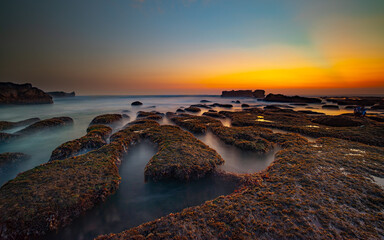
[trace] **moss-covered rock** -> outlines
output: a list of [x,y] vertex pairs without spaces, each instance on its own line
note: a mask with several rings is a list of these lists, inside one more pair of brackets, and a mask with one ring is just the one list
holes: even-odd
[[164,114],[156,111],[147,112],[141,111],[140,110],[137,114],[137,118],[143,118],[155,120],[160,120],[162,119]]
[[196,113],[201,111],[201,109],[197,107],[189,106],[191,107],[185,108],[185,111]]
[[222,126],[221,120],[217,120],[213,118],[205,116],[196,116],[185,114],[181,114],[170,119],[174,122],[174,123],[194,133],[204,133],[207,131],[208,127],[218,126]]
[[193,179],[197,179],[211,173],[215,170],[216,166],[222,164],[224,161],[217,153],[192,135],[176,126],[164,125],[166,126],[159,126],[144,130],[143,133],[143,137],[148,138],[157,144],[159,149],[157,153],[150,160],[145,169],[145,175],[147,179],[151,179],[155,181],[166,179],[176,179],[186,181]]
[[[98,149],[79,156],[73,157],[58,161],[52,161],[29,170],[20,174],[14,179],[9,181],[0,188],[0,227],[1,239],[30,239],[39,238],[47,232],[56,230],[67,225],[75,218],[98,203],[105,200],[105,198],[115,192],[120,182],[120,178],[117,167],[120,162],[121,156],[128,148],[131,143],[137,141],[137,134],[131,131],[120,131],[112,136],[110,143]],[[98,131],[92,127],[89,132]]]
[[96,117],[91,121],[90,126],[93,125],[99,124],[108,125],[112,125],[122,120],[123,118],[124,117],[120,114],[104,114]]
[[222,119],[227,118],[225,116],[217,112],[204,112],[203,115],[206,116],[212,117],[215,118],[220,118]]
[[384,168],[384,149],[347,141],[328,138],[324,138],[313,144],[292,145],[279,152],[273,164],[261,173],[248,175],[243,186],[230,195],[218,197],[199,206],[185,209],[181,211],[141,225],[117,234],[111,234],[98,237],[97,240],[116,239],[172,239],[182,237],[188,239],[380,239],[384,234],[384,218],[382,212],[384,208],[384,191],[372,181],[371,175],[383,178]]
[[61,160],[81,154],[94,149],[97,149],[103,146],[107,143],[107,139],[112,132],[112,128],[108,126],[102,125],[93,125],[88,127],[86,135],[78,139],[73,140],[66,142],[62,144],[53,151],[50,158],[50,161],[57,160]]

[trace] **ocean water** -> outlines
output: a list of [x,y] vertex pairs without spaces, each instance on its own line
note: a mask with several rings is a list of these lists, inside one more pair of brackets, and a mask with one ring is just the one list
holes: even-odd
[[[120,170],[122,180],[119,190],[104,202],[77,219],[70,225],[57,233],[48,235],[46,239],[92,239],[100,234],[120,231],[180,210],[184,208],[197,205],[221,195],[231,193],[235,188],[234,184],[225,183],[218,179],[211,177],[187,183],[181,183],[173,181],[158,183],[144,182],[144,168],[147,162],[156,153],[156,146],[148,142],[144,142],[132,148],[124,158]],[[241,104],[231,103],[234,99],[253,106],[260,106],[274,104],[257,101],[256,99],[222,98],[218,96],[78,96],[71,98],[62,98],[54,99],[55,103],[47,105],[0,106],[0,120],[13,121],[18,121],[34,117],[44,119],[61,116],[67,116],[74,119],[74,125],[42,132],[25,137],[0,146],[0,153],[7,152],[22,152],[32,156],[28,160],[0,165],[0,186],[14,178],[17,174],[47,162],[53,150],[62,143],[85,135],[87,127],[93,118],[99,115],[109,113],[123,113],[129,115],[131,119],[127,119],[113,130],[117,131],[129,121],[135,120],[138,111],[144,111],[175,112],[178,108],[200,103],[202,99],[208,100],[214,103],[230,103],[235,107],[229,110],[241,110]],[[195,136],[218,152],[226,162],[220,169],[231,172],[240,173],[250,173],[263,170],[273,161],[275,153],[280,149],[276,148],[268,154],[261,154],[241,151],[234,147],[225,144],[211,133]],[[320,104],[311,104],[309,110],[323,112],[330,115],[353,112],[351,110],[322,110]],[[131,106],[132,101],[141,101],[143,106]],[[161,124],[172,124],[165,116]],[[295,110],[308,110],[305,106],[295,107]],[[230,121],[226,118],[222,123],[230,127]],[[6,131],[11,133],[21,129],[23,127]],[[230,109],[213,108],[218,111]],[[206,109],[196,115],[201,115]]]

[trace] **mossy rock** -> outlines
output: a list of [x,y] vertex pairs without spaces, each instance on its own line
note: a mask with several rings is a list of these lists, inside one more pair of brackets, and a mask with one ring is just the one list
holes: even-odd
[[114,124],[122,120],[123,118],[124,117],[120,114],[104,114],[96,117],[91,121],[90,126],[93,125],[99,124],[110,125]]

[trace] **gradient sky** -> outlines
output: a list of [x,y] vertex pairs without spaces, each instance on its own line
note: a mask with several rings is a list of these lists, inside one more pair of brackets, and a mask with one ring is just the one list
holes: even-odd
[[384,0],[378,0],[171,0],[1,0],[0,5],[0,81],[29,82],[45,90],[74,90],[79,94],[219,94],[221,90],[238,89],[263,89],[274,92],[323,95],[347,93],[384,94]]

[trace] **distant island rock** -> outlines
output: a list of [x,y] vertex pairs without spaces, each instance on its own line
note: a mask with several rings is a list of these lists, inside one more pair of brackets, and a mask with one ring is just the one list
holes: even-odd
[[312,98],[297,96],[287,96],[280,94],[268,94],[264,99],[264,101],[271,102],[280,102],[299,103],[320,103],[322,102],[321,99],[316,98]]
[[47,92],[50,96],[55,98],[68,97],[75,97],[75,93],[74,91],[69,93],[67,93],[63,91],[54,91],[52,92]]
[[143,105],[143,103],[139,101],[134,101],[136,102],[132,102],[131,105],[134,106],[138,106]]
[[221,97],[241,97],[258,98],[264,98],[265,96],[265,91],[263,90],[254,90],[252,93],[252,90],[240,90],[234,91],[236,90],[233,90],[229,91],[222,91],[222,93]]
[[0,82],[0,104],[49,104],[53,103],[52,97],[43,91],[35,87],[28,83],[24,84],[16,84],[9,82]]

